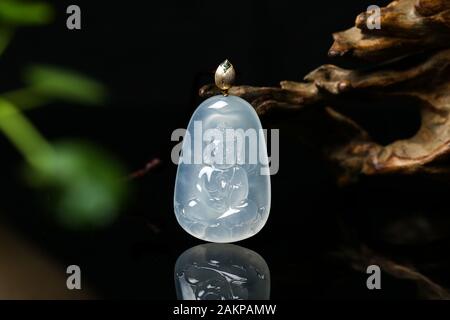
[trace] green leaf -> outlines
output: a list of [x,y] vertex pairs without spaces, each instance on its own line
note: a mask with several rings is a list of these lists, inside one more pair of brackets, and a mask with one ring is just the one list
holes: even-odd
[[106,88],[98,82],[76,72],[62,69],[50,66],[39,65],[28,68],[25,73],[24,78],[28,85],[30,85],[34,93],[50,98],[54,98],[72,102],[90,105],[100,105],[106,100],[107,92]]
[[29,164],[37,168],[40,164],[35,161],[36,155],[50,152],[51,147],[45,139],[22,112],[17,108],[11,102],[0,97],[0,130],[22,154],[27,160]]
[[85,143],[75,142],[65,142],[54,145],[54,152],[43,154],[36,160],[39,164],[39,170],[33,169],[29,172],[28,178],[35,186],[50,188],[56,196],[50,205],[57,212],[60,219],[65,225],[74,228],[79,228],[87,226],[102,226],[114,221],[127,195],[125,172],[118,162],[97,147]]
[[52,7],[48,4],[43,2],[38,2],[10,0],[0,0],[0,22],[5,25],[17,26],[26,25],[35,25],[46,24],[50,22],[53,18],[53,11]]

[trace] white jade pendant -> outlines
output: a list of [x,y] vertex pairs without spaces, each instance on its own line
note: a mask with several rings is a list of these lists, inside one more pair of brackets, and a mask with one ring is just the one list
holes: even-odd
[[182,228],[195,237],[207,241],[224,243],[238,241],[251,237],[260,231],[267,221],[270,209],[271,191],[268,159],[266,143],[260,120],[251,105],[237,96],[218,95],[210,98],[203,102],[194,113],[189,123],[182,147],[182,152],[176,178],[174,201],[175,215]]

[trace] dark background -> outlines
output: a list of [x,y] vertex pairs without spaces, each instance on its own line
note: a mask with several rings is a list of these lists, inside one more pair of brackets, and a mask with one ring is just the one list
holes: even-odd
[[[24,187],[19,172],[22,159],[5,138],[0,137],[3,198],[1,206],[7,223],[64,265],[79,264],[87,282],[103,298],[175,299],[173,269],[176,259],[184,250],[201,243],[184,232],[177,224],[172,206],[176,167],[170,160],[172,130],[186,126],[190,116],[200,101],[198,90],[202,85],[213,81],[213,70],[227,57],[237,69],[239,84],[276,85],[281,80],[301,80],[305,74],[322,64],[332,63],[326,54],[332,43],[331,33],[351,27],[356,16],[371,4],[385,5],[389,1],[158,1],[92,1],[55,1],[58,15],[52,26],[21,29],[0,62],[0,86],[4,91],[19,87],[21,70],[30,63],[44,63],[67,67],[89,75],[103,82],[110,89],[111,97],[106,108],[88,108],[62,103],[31,111],[28,115],[45,136],[53,140],[68,137],[79,137],[93,142],[112,152],[133,172],[155,157],[163,161],[159,168],[132,182],[133,195],[116,223],[107,229],[75,232],[61,228],[41,206],[42,199],[50,202],[53,195],[34,192]],[[394,247],[378,240],[377,235],[385,217],[413,214],[429,208],[429,199],[435,197],[434,207],[445,201],[444,190],[425,180],[374,178],[343,189],[337,188],[332,175],[318,154],[300,145],[292,145],[292,139],[281,132],[280,172],[272,178],[272,210],[267,226],[257,235],[238,244],[257,252],[266,260],[272,275],[272,298],[406,298],[414,295],[408,284],[385,275],[382,292],[369,292],[365,287],[366,274],[358,273],[328,257],[327,253],[357,239],[398,256],[408,254],[409,247]],[[418,111],[386,104],[352,112],[378,141],[386,143],[412,134],[418,125]],[[65,9],[70,4],[78,4],[82,10],[82,31],[67,31]],[[419,259],[428,259],[437,247],[419,247]]]

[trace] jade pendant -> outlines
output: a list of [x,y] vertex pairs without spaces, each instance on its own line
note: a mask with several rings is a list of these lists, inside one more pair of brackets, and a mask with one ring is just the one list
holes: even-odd
[[[263,228],[269,216],[271,195],[268,157],[265,136],[261,123],[255,111],[249,103],[239,97],[230,95],[226,94],[212,97],[204,101],[195,111],[191,118],[182,144],[181,161],[179,162],[175,185],[174,204],[175,214],[178,222],[184,230],[195,237],[206,241],[223,243],[239,241],[253,236]],[[229,89],[229,82],[234,76],[234,70],[227,60],[216,71],[216,84],[222,89]]]
[[259,119],[253,108],[244,100],[235,96],[215,96],[204,101],[193,114],[187,129],[188,139],[183,141],[181,162],[178,167],[175,189],[174,202],[176,218],[185,231],[202,240],[214,242],[232,242],[242,240],[252,236],[259,232],[267,221],[270,208],[270,177],[267,171],[268,161],[266,144]]

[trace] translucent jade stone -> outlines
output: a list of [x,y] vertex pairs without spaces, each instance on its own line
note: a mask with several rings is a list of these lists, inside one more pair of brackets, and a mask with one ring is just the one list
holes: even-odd
[[224,243],[242,240],[253,236],[263,228],[269,216],[271,194],[267,150],[261,123],[256,113],[249,103],[236,96],[214,96],[203,102],[194,113],[189,123],[182,147],[182,156],[178,168],[175,187],[174,202],[176,218],[183,229],[195,237],[207,241]]
[[181,300],[268,300],[270,297],[270,271],[265,261],[260,255],[253,251],[235,245],[227,244],[206,244],[197,246],[186,251],[179,257],[176,263],[174,273],[177,298]]

